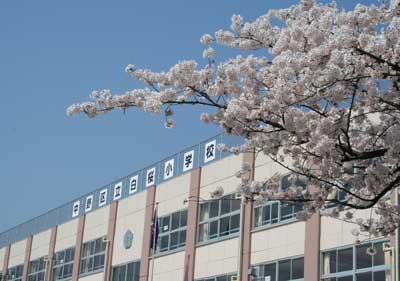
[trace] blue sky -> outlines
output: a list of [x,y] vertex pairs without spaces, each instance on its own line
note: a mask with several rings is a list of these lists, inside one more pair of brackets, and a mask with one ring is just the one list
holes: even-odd
[[[163,158],[219,132],[219,128],[203,124],[197,118],[202,109],[188,108],[177,112],[177,128],[170,130],[165,129],[162,117],[147,115],[141,111],[131,110],[125,114],[117,112],[95,119],[88,119],[84,116],[71,118],[65,115],[65,108],[72,103],[86,100],[91,90],[108,88],[115,92],[123,91],[139,85],[123,72],[128,63],[156,70],[167,69],[178,60],[194,58],[202,63],[201,54],[203,49],[198,40],[203,33],[212,33],[220,28],[229,28],[231,14],[241,14],[248,20],[254,19],[270,8],[285,7],[298,1],[291,0],[270,1],[264,0],[208,0],[196,1],[172,0],[122,1],[85,0],[53,1],[49,0],[29,1],[0,1],[0,192],[0,232],[60,205],[96,188]],[[358,1],[338,0],[340,6],[351,7]],[[377,3],[371,0],[362,2]]]

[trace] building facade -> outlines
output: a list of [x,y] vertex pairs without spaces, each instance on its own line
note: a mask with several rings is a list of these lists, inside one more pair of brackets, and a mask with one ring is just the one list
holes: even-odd
[[[256,180],[268,178],[277,172],[286,173],[282,168],[264,156],[251,153],[232,155],[217,151],[218,143],[235,144],[241,140],[219,135],[119,180],[5,232],[0,235],[0,271],[1,281],[177,281],[228,281],[239,280],[279,281],[283,280],[330,281],[396,281],[398,273],[398,234],[388,237],[369,239],[355,244],[355,239],[351,232],[352,224],[315,214],[306,222],[296,220],[296,213],[302,206],[283,205],[278,202],[268,202],[262,205],[256,205],[250,201],[242,204],[236,189],[240,180],[235,175],[245,162],[252,166],[250,177]],[[209,194],[221,186],[225,193],[220,199],[212,200]],[[369,212],[359,212],[358,216],[370,216]],[[394,194],[392,200],[399,200]]]

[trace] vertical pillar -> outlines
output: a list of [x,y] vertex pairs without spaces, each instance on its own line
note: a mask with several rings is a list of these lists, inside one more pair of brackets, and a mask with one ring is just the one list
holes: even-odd
[[85,221],[86,216],[84,215],[79,218],[75,248],[75,252],[73,264],[72,279],[72,281],[78,281],[79,277],[80,265],[80,261],[82,249],[82,244],[84,231]]
[[201,172],[201,168],[197,168],[191,172],[190,186],[188,202],[188,214],[187,221],[186,240],[185,251],[184,274],[184,281],[194,281],[195,257],[195,249],[197,233],[198,225],[198,207],[200,186]]
[[27,281],[28,279],[28,274],[30,258],[32,245],[32,239],[33,239],[32,235],[27,238],[26,246],[24,263],[23,270],[22,281]]
[[47,263],[47,268],[45,274],[45,281],[51,281],[52,279],[53,268],[54,262],[54,255],[55,247],[57,232],[57,226],[55,226],[51,228],[51,232],[49,248]]
[[[390,280],[392,281],[399,280],[400,276],[399,272],[400,266],[399,252],[400,248],[399,228],[397,228],[394,233],[391,234],[389,240],[390,238],[390,243],[391,247],[393,250],[391,254],[392,255],[394,255],[393,259],[394,263],[391,267]],[[391,198],[390,198],[392,206],[393,205],[398,205],[399,203],[399,196],[398,191],[399,190],[395,189],[391,191]]]
[[3,277],[3,281],[7,281],[7,276],[8,278],[7,274],[9,259],[11,247],[11,245],[10,245],[8,246],[7,246],[4,257],[2,271]]
[[[319,211],[318,211],[312,215],[311,218],[306,221],[305,230],[304,260],[304,280],[311,281],[316,281],[320,280],[320,244],[321,222],[321,217]],[[316,188],[315,186],[310,186],[310,192],[314,192]]]
[[116,221],[118,208],[118,201],[115,201],[110,205],[109,214],[108,224],[107,237],[108,242],[107,247],[106,256],[105,271],[105,275],[104,279],[105,281],[109,281],[111,280],[112,268],[112,264],[113,250],[115,234]]
[[149,273],[149,265],[151,237],[151,233],[152,219],[154,210],[155,202],[156,186],[152,185],[154,186],[147,187],[145,216],[144,224],[144,228],[142,248],[141,257],[140,272],[140,276],[139,281],[147,281]]
[[[251,234],[252,224],[253,204],[253,200],[248,200],[244,204],[240,205],[245,208],[242,213],[243,217],[242,224],[242,232],[240,244],[241,248],[240,264],[241,272],[240,277],[241,275],[241,281],[249,281],[249,272],[251,261]],[[250,164],[251,168],[250,174],[248,175],[250,180],[254,180],[255,160],[255,155],[254,151],[252,152],[247,152],[243,154],[243,163]]]

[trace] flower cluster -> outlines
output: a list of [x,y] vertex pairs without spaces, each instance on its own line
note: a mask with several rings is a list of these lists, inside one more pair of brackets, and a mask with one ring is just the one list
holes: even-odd
[[[229,149],[234,153],[251,150],[264,154],[296,177],[288,189],[282,190],[279,184],[281,176],[277,175],[259,182],[249,180],[246,168],[238,175],[245,178],[241,187],[242,192],[261,201],[269,200],[302,201],[305,209],[298,217],[307,219],[315,210],[330,216],[347,220],[354,220],[353,212],[347,210],[371,210],[372,215],[369,219],[357,218],[360,229],[374,235],[388,234],[400,225],[399,205],[391,203],[390,196],[397,197],[395,190],[400,184],[400,36],[399,0],[393,0],[390,5],[373,6],[358,5],[351,11],[340,9],[334,4],[319,4],[312,0],[303,0],[287,9],[271,10],[251,22],[246,22],[240,15],[234,15],[231,20],[230,30],[218,30],[214,35],[204,34],[199,41],[206,46],[203,56],[207,61],[203,67],[193,60],[179,62],[167,71],[156,72],[127,65],[126,73],[145,84],[144,88],[131,90],[119,95],[112,95],[108,89],[91,94],[92,101],[71,105],[67,110],[68,115],[84,113],[91,117],[114,109],[141,108],[150,113],[167,115],[166,128],[175,127],[172,111],[164,109],[180,105],[201,105],[207,108],[200,118],[204,122],[220,126],[226,133],[244,137],[246,142],[242,147]],[[239,56],[217,63],[214,59],[213,43],[240,50],[259,51],[245,57]]]

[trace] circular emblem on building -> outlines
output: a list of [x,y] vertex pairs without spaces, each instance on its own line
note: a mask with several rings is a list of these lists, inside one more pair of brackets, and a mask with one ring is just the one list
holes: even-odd
[[124,235],[123,240],[124,248],[127,249],[131,248],[133,241],[134,236],[132,232],[133,231],[127,230],[125,234]]

